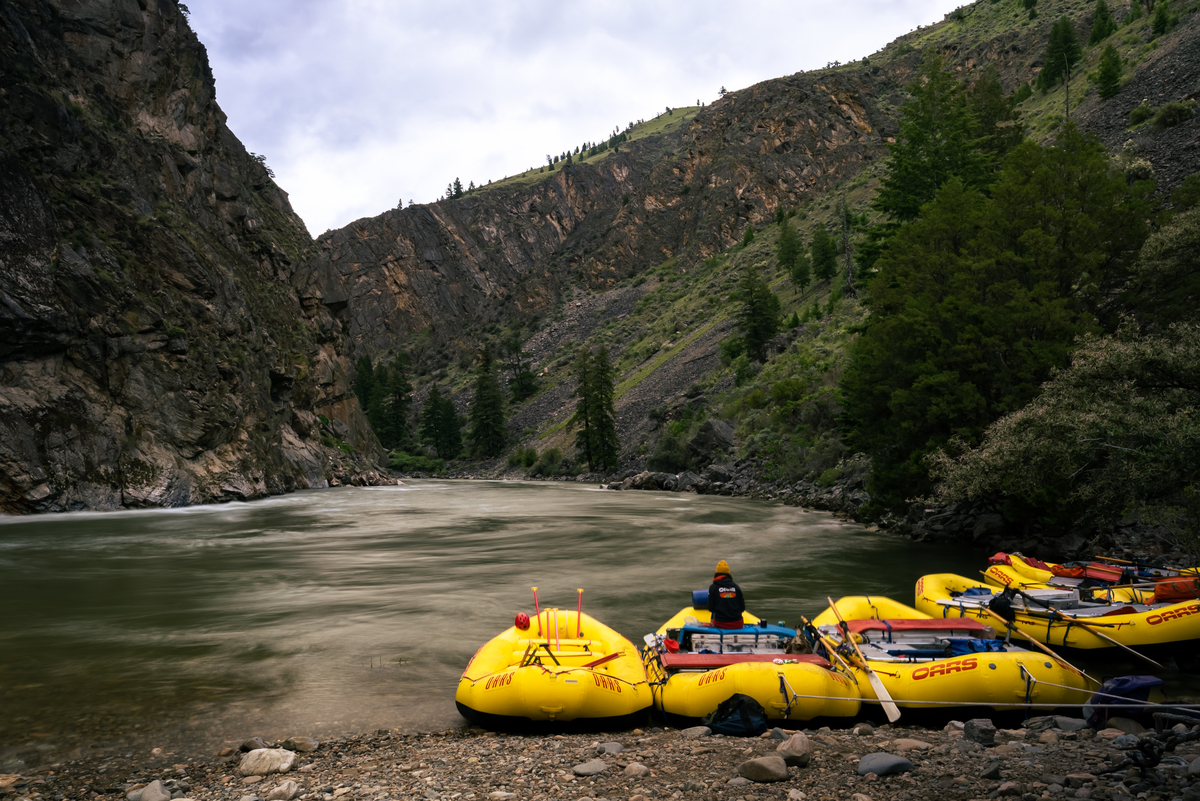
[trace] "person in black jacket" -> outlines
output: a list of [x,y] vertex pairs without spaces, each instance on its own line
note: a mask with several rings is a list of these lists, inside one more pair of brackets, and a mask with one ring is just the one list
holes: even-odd
[[728,563],[722,559],[716,566],[715,575],[708,592],[708,608],[711,613],[712,625],[726,629],[734,629],[743,627],[742,614],[745,610],[745,604],[741,588],[732,580]]

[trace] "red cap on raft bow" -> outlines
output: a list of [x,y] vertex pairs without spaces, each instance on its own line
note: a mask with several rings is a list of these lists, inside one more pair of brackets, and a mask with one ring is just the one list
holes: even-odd
[[524,631],[528,630],[530,627],[530,617],[525,613],[518,613],[515,618],[515,625],[517,629]]

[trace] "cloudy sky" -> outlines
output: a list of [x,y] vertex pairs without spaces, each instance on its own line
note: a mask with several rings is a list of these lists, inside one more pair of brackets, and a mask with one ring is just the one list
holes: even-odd
[[937,21],[964,0],[652,0],[556,1],[536,0],[190,0],[191,24],[207,47],[216,78],[217,99],[247,149],[263,155],[313,236],[403,203],[436,201],[450,181],[485,183],[544,163],[546,154],[604,138],[615,128],[665,109],[715,100],[722,85],[733,91],[767,79],[867,56],[900,34]]

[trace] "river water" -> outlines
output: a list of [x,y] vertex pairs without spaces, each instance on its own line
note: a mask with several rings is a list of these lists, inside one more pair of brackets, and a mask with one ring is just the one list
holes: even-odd
[[536,584],[541,605],[574,608],[582,587],[584,610],[636,641],[690,602],[690,591],[707,587],[717,560],[726,559],[747,596],[749,612],[790,625],[825,608],[826,595],[881,594],[911,604],[915,579],[923,573],[947,571],[972,575],[984,564],[978,555],[955,553],[872,532],[823,514],[761,501],[657,492],[613,492],[571,483],[450,481],[427,480],[401,486],[310,491],[254,502],[180,509],[66,514],[0,520],[0,767],[86,755],[89,749],[166,748],[168,753],[210,752],[249,737],[323,736],[397,727],[405,731],[443,730],[463,724],[452,701],[457,679],[474,649],[534,607],[530,588]]

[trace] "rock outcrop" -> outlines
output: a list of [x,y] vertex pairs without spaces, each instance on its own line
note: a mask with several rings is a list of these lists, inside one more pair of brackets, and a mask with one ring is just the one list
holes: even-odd
[[[0,5],[0,510],[8,512],[174,505],[255,497],[357,476],[368,481],[381,452],[349,390],[342,328],[320,304],[302,303],[291,282],[312,240],[263,163],[244,150],[216,103],[206,52],[172,0],[1,0]],[[360,464],[345,464],[352,448]]]

